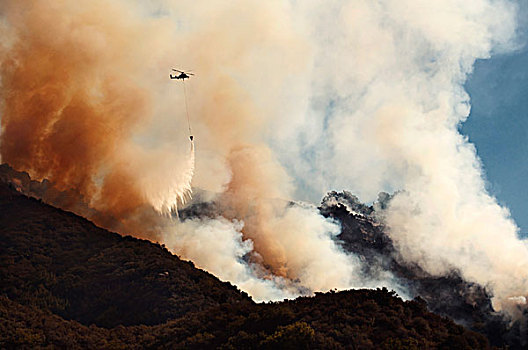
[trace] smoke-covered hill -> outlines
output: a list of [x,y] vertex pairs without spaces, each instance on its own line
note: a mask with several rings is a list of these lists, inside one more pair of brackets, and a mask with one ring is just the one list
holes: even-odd
[[411,298],[419,297],[426,302],[429,310],[440,315],[446,316],[472,329],[487,335],[493,345],[498,346],[508,345],[513,348],[524,348],[526,335],[524,330],[526,319],[521,319],[513,321],[504,314],[494,312],[491,302],[491,297],[484,287],[477,284],[464,281],[458,272],[454,269],[449,275],[437,276],[432,276],[416,265],[406,263],[399,257],[398,252],[383,226],[376,217],[376,209],[381,212],[390,200],[390,196],[383,193],[375,204],[377,208],[367,206],[360,202],[357,197],[346,191],[340,192],[329,192],[323,199],[319,210],[324,216],[333,218],[341,224],[342,230],[338,237],[344,249],[359,256],[365,261],[363,273],[367,276],[375,276],[387,270],[394,276]]
[[246,294],[181,260],[157,244],[109,232],[74,214],[55,208],[22,194],[16,181],[7,183],[0,181],[0,328],[0,348],[31,348],[40,347],[95,348],[192,348],[331,348],[336,349],[352,347],[368,348],[391,347],[446,348],[487,348],[487,339],[446,319],[429,313],[420,301],[403,301],[387,290],[364,290],[322,294],[279,303],[255,304]]

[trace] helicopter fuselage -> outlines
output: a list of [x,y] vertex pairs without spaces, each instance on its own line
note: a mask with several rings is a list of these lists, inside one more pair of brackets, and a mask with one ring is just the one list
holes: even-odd
[[190,77],[187,74],[183,73],[182,73],[178,75],[174,75],[174,77],[171,73],[170,77],[171,79],[175,79],[179,80],[179,79],[183,80]]

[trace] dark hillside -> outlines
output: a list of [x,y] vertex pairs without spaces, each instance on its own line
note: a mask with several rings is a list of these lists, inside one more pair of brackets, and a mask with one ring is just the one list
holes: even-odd
[[345,292],[321,294],[280,303],[258,304],[245,303],[225,304],[200,312],[187,314],[183,317],[157,326],[135,326],[107,329],[94,326],[88,327],[35,308],[18,304],[0,296],[0,348],[33,348],[40,347],[116,349],[120,348],[191,349],[466,349],[488,349],[487,340],[481,335],[467,330],[449,320],[428,312],[423,303],[412,301],[404,302],[386,290],[358,290]]
[[24,305],[32,305],[87,325],[94,324],[105,327],[113,327],[117,325],[158,324],[181,316],[192,311],[199,311],[221,303],[252,302],[249,297],[228,283],[223,283],[210,274],[195,268],[192,263],[182,261],[160,245],[130,237],[124,237],[99,228],[83,218],[42,203],[38,200],[22,195],[0,182],[0,294]]
[[[168,323],[155,329],[156,347],[180,349],[202,348],[241,349],[484,349],[489,347],[485,337],[455,324],[448,319],[427,312],[425,304],[415,301],[403,301],[385,289],[377,290],[355,290],[332,293],[319,293],[314,297],[303,297],[285,302],[253,305],[220,306],[211,314],[203,313],[189,314],[185,318]],[[194,330],[191,337],[180,335],[181,330],[188,329],[190,324]]]
[[45,348],[50,347],[64,349],[86,348],[95,349],[109,348],[108,344],[118,344],[123,345],[123,341],[115,338],[110,330],[93,326],[89,327],[83,325],[75,321],[67,321],[60,317],[32,306],[25,306],[10,300],[5,297],[0,297],[0,348],[5,349],[24,349]]
[[423,348],[464,349],[488,349],[486,338],[455,324],[450,320],[428,312],[424,302],[402,300],[386,289],[334,292],[277,303],[256,304],[244,293],[171,254],[162,246],[143,240],[118,235],[99,228],[81,217],[50,206],[20,193],[20,187],[12,183],[8,184],[0,182],[0,348],[86,348],[109,349],[126,348],[199,349],[349,349],[419,349]]

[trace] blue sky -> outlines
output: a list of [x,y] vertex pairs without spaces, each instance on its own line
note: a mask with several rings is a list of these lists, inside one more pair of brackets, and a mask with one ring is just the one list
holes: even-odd
[[470,141],[476,145],[477,151],[484,165],[490,192],[497,197],[500,203],[510,208],[513,217],[521,229],[521,233],[526,237],[528,233],[528,49],[525,44],[523,48],[513,53],[495,56],[488,60],[480,60],[476,62],[474,71],[466,84],[466,89],[471,97],[472,110],[469,118],[461,127],[461,132],[468,136]]

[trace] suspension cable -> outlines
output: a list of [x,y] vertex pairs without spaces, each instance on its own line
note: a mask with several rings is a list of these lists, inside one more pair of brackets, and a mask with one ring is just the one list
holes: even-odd
[[186,113],[188,124],[189,136],[192,142],[193,138],[192,132],[191,128],[189,115],[188,110],[187,97],[185,85],[185,81],[183,79],[183,88],[184,92],[185,104]]

